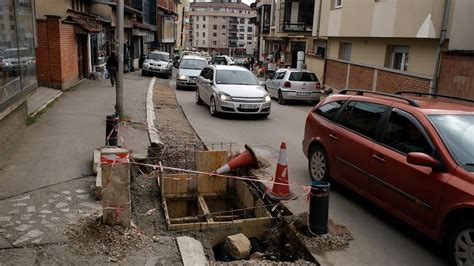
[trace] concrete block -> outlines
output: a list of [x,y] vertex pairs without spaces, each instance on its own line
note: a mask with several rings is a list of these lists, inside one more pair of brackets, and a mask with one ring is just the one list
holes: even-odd
[[244,234],[240,233],[238,234],[227,236],[227,237],[225,241],[225,248],[228,253],[233,257],[237,259],[242,259],[246,258],[250,255],[251,245],[250,241]]
[[130,185],[130,177],[129,150],[120,148],[103,148],[101,152],[102,187],[102,196],[103,220],[105,224],[114,225],[121,225],[129,228],[131,224],[131,208]]
[[101,150],[100,148],[96,148],[93,152],[93,159],[92,170],[94,174],[97,174],[101,155]]
[[178,237],[177,236],[176,240],[181,254],[182,260],[184,266],[207,265],[207,260],[201,243],[197,240],[193,238],[186,236]]
[[96,200],[99,200],[99,202],[102,198],[102,172],[101,168],[98,168],[97,172],[95,188],[95,194]]

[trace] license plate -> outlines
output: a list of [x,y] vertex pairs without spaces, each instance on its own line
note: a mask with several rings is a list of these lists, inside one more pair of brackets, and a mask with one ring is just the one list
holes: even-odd
[[299,96],[309,96],[312,94],[309,92],[297,92],[296,94]]
[[258,107],[258,105],[252,104],[240,104],[240,108],[245,109],[257,109]]

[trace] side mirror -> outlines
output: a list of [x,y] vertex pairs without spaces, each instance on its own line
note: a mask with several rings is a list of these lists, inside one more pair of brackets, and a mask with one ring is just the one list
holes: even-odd
[[424,153],[416,152],[409,152],[407,156],[407,162],[414,165],[424,166],[428,167],[435,168],[435,169],[440,167],[440,163],[437,160],[430,156]]
[[259,81],[259,85],[264,87],[266,84],[264,81]]

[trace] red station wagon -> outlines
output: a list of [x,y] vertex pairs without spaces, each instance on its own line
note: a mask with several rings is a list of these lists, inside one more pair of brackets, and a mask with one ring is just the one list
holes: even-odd
[[[474,265],[474,106],[471,101],[445,96],[411,92],[402,92],[395,94],[389,94],[355,90],[346,90],[328,97],[317,105],[307,116],[303,144],[303,150],[308,159],[309,173],[314,180],[321,180],[331,178],[348,187],[419,230],[434,239],[447,245],[450,263],[460,265]],[[466,101],[466,105],[459,101]]]

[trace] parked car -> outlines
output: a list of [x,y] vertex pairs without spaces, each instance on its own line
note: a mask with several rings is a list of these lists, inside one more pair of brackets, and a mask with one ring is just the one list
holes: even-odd
[[235,63],[233,59],[232,61],[232,58],[226,55],[217,55],[219,56],[214,56],[212,59],[212,64],[229,65],[234,65]]
[[170,59],[170,54],[166,52],[161,52],[153,51],[147,55],[147,59],[144,60],[142,67],[142,76],[146,76],[152,73],[157,74],[163,74],[167,76],[168,77],[170,76],[171,72],[172,65]]
[[271,97],[277,98],[279,104],[285,104],[287,100],[302,100],[311,101],[315,103],[320,100],[321,92],[321,86],[318,79],[314,73],[308,70],[288,69],[278,69],[266,82],[266,88]]
[[205,104],[209,106],[209,111],[212,116],[216,116],[222,113],[249,115],[259,115],[266,118],[270,113],[271,100],[269,96],[253,73],[247,69],[239,66],[209,65],[203,69],[198,79],[198,88],[196,91],[196,102],[198,105]]
[[445,243],[449,252],[450,263],[460,265],[473,265],[474,235],[474,108],[470,100],[468,105],[452,101],[446,96],[412,93],[386,94],[363,91],[354,91],[346,90],[327,98],[318,104],[307,116],[303,143],[303,151],[307,157],[310,175],[315,180],[324,180],[330,178],[341,183],[432,238]]
[[245,58],[237,58],[234,60],[234,64],[240,66],[242,66],[248,68],[250,67],[250,65],[247,59]]
[[192,88],[196,88],[197,79],[202,69],[208,65],[207,60],[199,56],[189,55],[183,57],[180,61],[177,71],[176,78],[176,86],[178,90],[185,87]]

